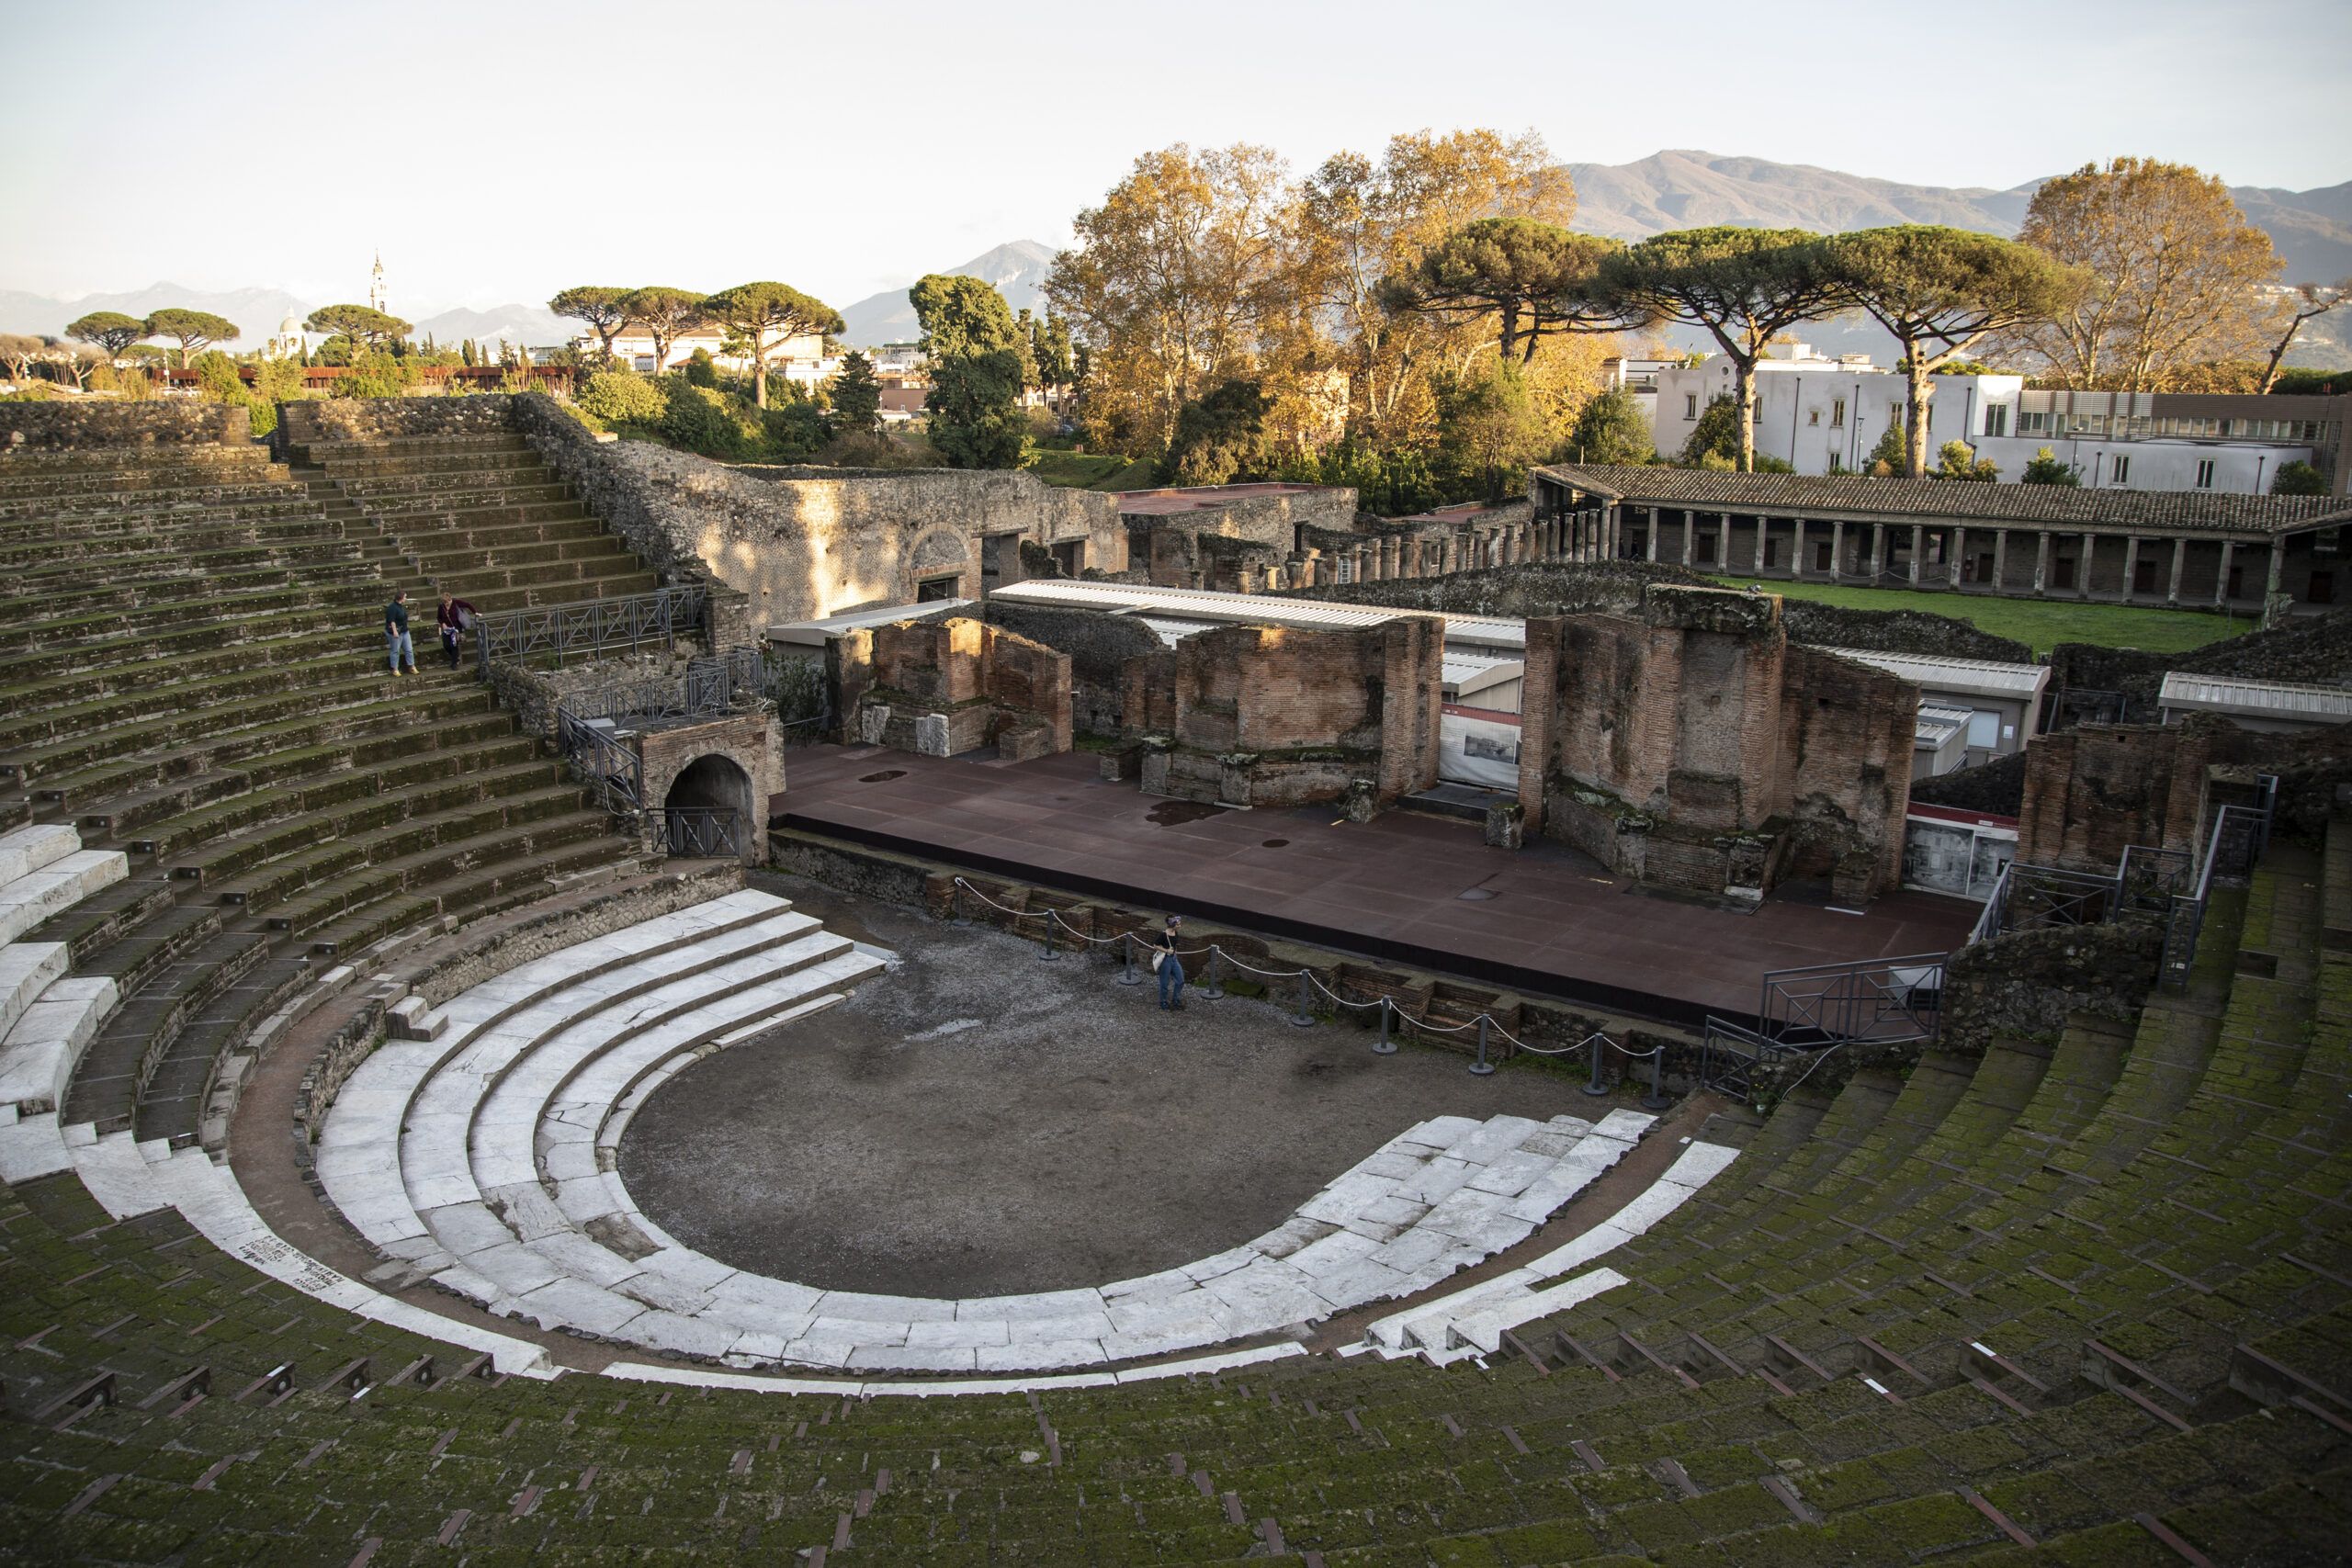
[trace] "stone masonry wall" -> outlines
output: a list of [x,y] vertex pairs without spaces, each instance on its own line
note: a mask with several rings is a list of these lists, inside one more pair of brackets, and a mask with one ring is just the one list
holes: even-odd
[[1790,874],[1829,875],[1840,902],[1858,902],[1899,886],[1919,693],[1912,682],[1817,649],[1790,644],[1784,666],[1781,706],[1787,810],[1792,823]]
[[[1073,745],[1069,657],[1004,629],[969,617],[899,622],[872,629],[855,724],[862,738],[910,750],[953,755],[993,742],[1023,757],[1066,751]],[[849,639],[836,638],[846,653]]]
[[172,396],[131,403],[105,400],[0,402],[0,452],[71,448],[200,445],[247,445],[250,441],[250,420],[244,408]]
[[[477,395],[308,400],[280,405],[282,424],[292,440],[342,441],[503,433],[518,428],[517,412],[522,405],[534,400],[554,406],[545,394],[491,393]],[[585,431],[558,409],[557,416]]]
[[2158,718],[2158,696],[2165,673],[2176,671],[2318,684],[2352,685],[2352,609],[2318,615],[2295,618],[2279,626],[2219,641],[2187,652],[2166,654],[2074,643],[2060,643],[2051,651],[2054,684],[2060,688],[2121,692],[2126,699],[2124,720],[2150,724]]
[[991,601],[982,610],[985,620],[1069,657],[1073,725],[1079,733],[1107,737],[1151,728],[1139,715],[1131,724],[1124,714],[1128,661],[1163,650],[1157,634],[1135,618],[1091,610],[1027,605]]
[[[1165,759],[1167,793],[1252,805],[1292,805],[1341,798],[1356,778],[1370,780],[1375,800],[1385,802],[1435,784],[1438,750],[1442,624],[1433,617],[1402,616],[1361,629],[1326,631],[1249,626],[1224,627],[1186,637],[1168,659],[1151,655],[1130,663],[1138,685],[1164,670],[1171,681],[1172,747]],[[1129,706],[1146,712],[1157,705],[1148,693],[1130,689]]]
[[1912,802],[2015,817],[2021,811],[2026,773],[2027,752],[2019,751],[1979,765],[1913,782],[1909,795]]

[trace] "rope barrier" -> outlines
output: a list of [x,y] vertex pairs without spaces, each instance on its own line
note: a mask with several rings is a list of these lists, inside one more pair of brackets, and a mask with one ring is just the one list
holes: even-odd
[[[1664,1044],[1635,1053],[1599,1030],[1571,1046],[1538,1047],[1511,1035],[1490,1013],[1483,1012],[1465,1022],[1448,1026],[1412,1014],[1385,995],[1369,1001],[1352,1001],[1341,996],[1307,966],[1285,971],[1261,969],[1211,942],[1202,947],[1172,950],[1178,960],[1207,953],[1249,974],[1271,980],[1303,980],[1340,1007],[1351,1009],[1388,1009],[1417,1030],[1437,1034],[1462,1033],[1484,1026],[1516,1050],[1548,1057],[1573,1055],[1598,1042],[1630,1060],[1647,1060],[1662,1056]],[[1057,909],[1023,910],[1000,903],[959,875],[951,880],[958,892],[967,892],[989,908],[1015,919],[1043,918],[1074,939],[1092,946],[1112,946],[1135,940],[1137,933],[1132,931],[1107,937],[1095,937],[1072,927]],[[1171,950],[1154,944],[1148,950],[1156,953],[1169,953]],[[1596,1052],[1595,1075],[1598,1078],[1600,1062]]]

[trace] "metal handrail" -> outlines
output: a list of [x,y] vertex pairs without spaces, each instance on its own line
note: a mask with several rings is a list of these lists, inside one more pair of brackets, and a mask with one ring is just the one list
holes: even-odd
[[668,854],[679,858],[742,859],[741,813],[730,808],[699,807],[666,807],[663,812],[664,841]]
[[566,759],[595,789],[601,805],[612,812],[641,810],[642,780],[639,760],[635,752],[619,743],[596,719],[575,716],[560,705],[556,714],[559,747]]
[[708,614],[710,592],[699,585],[662,588],[649,593],[531,607],[481,616],[475,621],[478,669],[486,678],[492,663],[502,660],[526,661],[550,654],[560,669],[567,657],[585,653],[595,658],[613,651],[632,651],[644,643],[658,641],[670,648],[680,630],[699,629]]

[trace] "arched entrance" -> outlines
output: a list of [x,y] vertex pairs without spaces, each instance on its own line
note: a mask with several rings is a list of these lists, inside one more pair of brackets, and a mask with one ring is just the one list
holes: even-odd
[[663,802],[667,852],[682,858],[722,858],[751,859],[763,806],[756,797],[752,778],[741,764],[722,753],[707,753],[694,759],[675,775]]

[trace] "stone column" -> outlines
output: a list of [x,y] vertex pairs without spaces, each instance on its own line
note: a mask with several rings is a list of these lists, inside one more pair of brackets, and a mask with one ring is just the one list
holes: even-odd
[[2264,602],[2266,613],[2271,598],[2281,592],[2284,551],[2282,539],[2274,535],[2267,544],[2268,555]]
[[2037,536],[2037,550],[2031,582],[2032,592],[2037,598],[2045,594],[2051,536],[2048,530],[2041,530]]
[[1394,536],[1385,536],[1381,541],[1382,569],[1384,579],[1394,580],[1401,575],[1400,556],[1400,539]]
[[1996,592],[2006,592],[2006,564],[2007,540],[2009,529],[1996,529],[1996,546],[1994,561],[1993,588]]
[[1790,576],[1793,580],[1802,580],[1807,570],[1804,557],[1806,523],[1801,516],[1792,519],[1792,536]]
[[1658,543],[1661,510],[1654,505],[1645,509],[1646,525],[1645,540],[1645,558],[1654,564],[1658,558]]
[[2130,604],[2134,598],[2140,540],[2137,535],[2127,536],[2127,545],[2123,573],[2122,602]]
[[1883,524],[1872,523],[1866,575],[1874,587],[1883,570],[1886,526]]
[[2181,586],[2184,574],[2187,539],[2183,536],[2175,539],[2166,595],[2166,604],[2177,605],[2179,602]]
[[1683,512],[1683,523],[1684,528],[1680,564],[1687,568],[1693,564],[1695,545],[1695,511],[1686,508]]
[[1962,585],[1966,529],[1956,525],[1947,532],[1946,539],[1948,553],[1948,585],[1957,592]]
[[1842,520],[1834,520],[1832,536],[1832,560],[1831,576],[1833,581],[1841,579],[1846,573],[1846,557],[1843,544],[1844,524]]
[[1917,588],[1921,584],[1925,537],[1924,525],[1915,525],[1911,527],[1910,557],[1908,566],[1908,580],[1911,586]]
[[2234,551],[2234,543],[2226,539],[2222,542],[2216,579],[2213,604],[2216,608],[2223,607],[2227,604],[2229,577]]
[[2085,531],[2082,536],[2082,569],[2079,597],[2088,601],[2092,593],[2092,568],[2095,558],[2097,535],[2089,531]]

